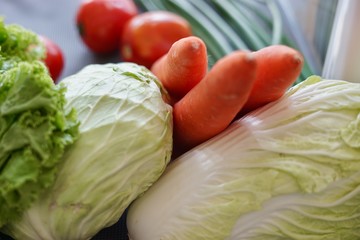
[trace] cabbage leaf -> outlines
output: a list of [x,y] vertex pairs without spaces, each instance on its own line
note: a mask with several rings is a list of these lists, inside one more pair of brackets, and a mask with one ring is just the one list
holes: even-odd
[[324,80],[316,76],[311,76],[303,82],[291,88],[282,98],[259,109],[236,121],[220,135],[189,151],[172,162],[159,180],[142,196],[131,205],[127,217],[129,233],[132,240],[222,240],[226,239],[247,240],[272,240],[285,239],[308,240],[332,240],[336,239],[349,240],[360,239],[360,84],[337,80]]
[[80,122],[79,130],[80,134],[78,140],[65,152],[55,183],[23,216],[21,220],[7,226],[4,231],[16,239],[54,239],[73,240],[89,239],[102,229],[116,223],[130,203],[149,188],[162,174],[170,160],[172,148],[172,108],[163,101],[161,90],[162,86],[152,73],[144,67],[130,63],[122,63],[114,64],[110,63],[105,65],[97,64],[87,66],[78,73],[66,78],[61,81],[67,88],[66,96],[68,109],[75,108]]

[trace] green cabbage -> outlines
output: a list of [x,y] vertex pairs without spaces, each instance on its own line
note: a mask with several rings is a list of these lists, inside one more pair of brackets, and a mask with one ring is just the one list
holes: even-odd
[[17,239],[55,239],[74,240],[89,239],[102,229],[115,223],[132,201],[150,187],[162,174],[170,159],[172,148],[172,108],[162,100],[161,86],[156,78],[146,68],[130,63],[109,64],[100,65],[89,65],[75,75],[65,78],[62,82],[67,88],[66,97],[68,101],[67,109],[75,108],[80,122],[80,137],[73,146],[65,153],[59,173],[54,185],[26,212],[21,220],[6,227],[5,232]]
[[226,239],[247,240],[273,240],[286,239],[309,240],[351,240],[360,239],[360,84],[336,80],[322,80],[316,76],[312,76],[289,90],[283,98],[251,113],[234,123],[223,133],[184,154],[171,163],[160,179],[143,195],[130,206],[127,218],[129,233],[132,240],[222,240]]
[[73,109],[65,110],[65,89],[63,85],[56,86],[49,75],[46,67],[40,60],[43,55],[42,47],[39,42],[36,34],[16,25],[5,26],[0,18],[0,227],[9,222],[18,219],[24,210],[30,206],[32,202],[36,200],[41,193],[51,186],[56,176],[58,164],[66,148],[74,142],[77,136],[78,123]]

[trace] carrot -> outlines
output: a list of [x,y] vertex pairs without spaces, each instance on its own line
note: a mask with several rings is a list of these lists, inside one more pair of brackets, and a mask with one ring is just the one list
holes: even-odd
[[197,84],[198,84],[205,75],[207,71],[208,66],[206,45],[200,38],[193,36],[189,36],[181,39],[174,43],[169,50],[168,53],[159,59],[152,65],[151,70],[154,74],[161,82],[172,98],[177,99],[181,98],[191,89]]
[[299,76],[300,76],[304,61],[302,54],[293,48],[283,45],[271,45],[254,52],[254,55],[257,60],[258,66],[257,75],[249,97],[246,103],[240,113],[240,116],[276,100],[283,96],[286,91],[292,86]]
[[175,151],[184,151],[205,141],[216,135],[225,129],[229,125],[245,103],[250,93],[255,78],[257,63],[252,53],[248,52],[236,51],[217,61],[210,71],[206,75],[202,81],[193,88],[180,100],[173,105],[174,135],[174,146],[179,149]]

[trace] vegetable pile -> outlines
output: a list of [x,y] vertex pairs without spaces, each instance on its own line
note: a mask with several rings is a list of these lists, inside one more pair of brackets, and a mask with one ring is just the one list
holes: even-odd
[[[240,49],[245,50],[256,51],[270,45],[285,45],[296,49],[302,51],[300,47],[289,33],[291,29],[287,29],[283,21],[283,17],[279,6],[275,0],[262,0],[258,1],[250,0],[222,1],[214,0],[192,1],[174,0],[170,1],[166,0],[134,0],[139,7],[145,11],[167,11],[175,13],[187,20],[191,26],[193,34],[203,39],[208,48],[209,62],[209,67],[213,66],[219,59],[232,52]],[[308,63],[313,61],[307,56],[304,62],[304,66],[299,77],[296,82],[297,84],[313,74],[318,74],[316,70],[313,66]]]
[[167,11],[160,11],[142,12],[138,7],[133,0],[89,0],[81,2],[76,14],[76,22],[79,35],[84,43],[93,53],[103,55],[112,53],[118,51],[121,61],[136,63],[150,68],[153,63],[159,58],[166,53],[174,42],[182,38],[192,35],[192,28],[188,21],[180,15]]
[[250,112],[282,97],[288,88],[292,86],[299,76],[304,62],[302,54],[296,50],[284,45],[272,45],[253,52],[238,50],[219,59],[208,72],[207,69],[208,58],[206,45],[200,38],[192,36],[180,39],[173,44],[166,55],[157,60],[153,65],[151,70],[169,91],[170,98],[168,102],[173,105],[174,131],[174,145],[176,154],[182,153],[220,133],[234,120],[241,117]]
[[[260,239],[290,239],[303,240],[338,239],[351,240],[359,238],[360,218],[360,84],[322,78],[311,74],[306,57],[282,35],[280,18],[273,1],[265,2],[274,21],[246,13],[254,1],[237,1],[87,0],[79,6],[76,21],[81,39],[94,54],[108,54],[117,50],[122,55],[118,63],[90,64],[79,71],[56,82],[61,70],[52,68],[49,60],[51,43],[47,39],[17,25],[5,25],[0,20],[0,231],[16,239],[79,240],[91,239],[100,231],[114,224],[122,217],[127,217],[127,226],[131,240]],[[249,22],[262,23],[260,28],[249,28]]]
[[[208,50],[208,67],[211,68],[218,60],[234,51],[243,50],[256,51],[271,45],[284,45],[302,51],[302,46],[298,45],[289,30],[284,25],[280,7],[274,0],[255,1],[251,0],[225,1],[213,1],[207,0],[203,1],[133,0],[89,0],[82,2],[77,11],[77,25],[79,35],[87,47],[96,54],[110,54],[118,50],[120,61],[133,62],[151,68],[153,63],[161,57],[170,49],[171,45],[182,38],[193,35],[202,39]],[[308,63],[315,61],[311,57],[306,55],[301,72],[295,83],[299,83],[307,77],[319,71]]]
[[8,225],[4,228],[5,232],[16,239],[89,239],[102,229],[116,223],[124,211],[132,201],[145,191],[162,173],[170,160],[172,145],[172,124],[171,107],[163,102],[158,82],[147,69],[134,64],[126,63],[119,64],[89,65],[78,73],[68,77],[61,82],[67,87],[66,98],[68,102],[66,109],[75,108],[78,113],[78,119],[81,123],[79,139],[65,152],[59,172],[54,184],[48,191],[25,212],[20,220]]
[[192,149],[172,162],[159,180],[143,195],[130,206],[127,221],[130,238],[134,240],[146,240],[170,239],[175,240],[214,239],[312,239],[336,239],[351,240],[359,238],[360,214],[360,84],[337,80],[322,80],[318,77],[312,77],[290,89],[282,98],[255,111],[232,123],[229,128],[205,143]]

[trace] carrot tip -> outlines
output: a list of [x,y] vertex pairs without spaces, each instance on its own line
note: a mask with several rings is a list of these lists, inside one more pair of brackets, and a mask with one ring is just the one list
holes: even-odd
[[245,59],[246,62],[249,63],[255,63],[255,57],[253,53],[251,52],[246,52]]
[[297,54],[292,58],[294,59],[292,59],[294,64],[297,65],[299,65],[303,63],[303,59],[301,55]]
[[200,47],[200,43],[195,41],[193,42],[192,42],[191,46],[194,51],[195,49],[195,51],[199,49]]

